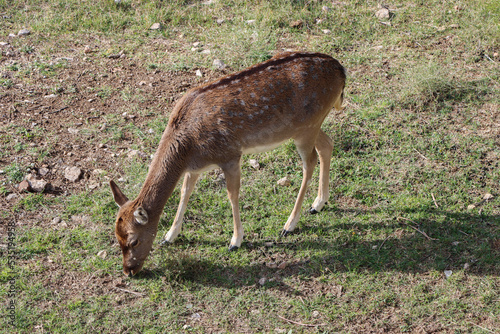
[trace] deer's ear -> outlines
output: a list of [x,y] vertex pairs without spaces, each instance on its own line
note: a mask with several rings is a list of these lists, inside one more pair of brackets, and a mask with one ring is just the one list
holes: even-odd
[[138,207],[134,213],[134,217],[135,217],[138,224],[143,225],[147,224],[148,222],[148,215],[145,209],[141,207]]
[[110,182],[110,185],[113,195],[115,201],[119,207],[123,206],[128,200],[128,199],[122,192],[117,185],[112,179]]

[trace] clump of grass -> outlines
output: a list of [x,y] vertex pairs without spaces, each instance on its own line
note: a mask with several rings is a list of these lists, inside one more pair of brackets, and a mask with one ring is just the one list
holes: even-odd
[[12,182],[21,182],[24,176],[24,168],[22,168],[19,164],[15,163],[10,165],[5,168],[5,172],[8,180]]
[[482,88],[480,81],[465,81],[456,77],[451,75],[442,68],[434,64],[413,68],[407,72],[404,82],[404,88],[401,93],[400,100],[403,108],[436,111],[442,109],[450,109],[454,104],[469,103],[480,100],[486,94],[486,90]]

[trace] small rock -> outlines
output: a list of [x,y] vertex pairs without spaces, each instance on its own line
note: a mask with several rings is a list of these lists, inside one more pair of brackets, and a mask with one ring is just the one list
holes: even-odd
[[282,263],[278,265],[278,269],[285,269],[288,265],[288,263],[286,262],[282,262]]
[[488,200],[493,199],[494,196],[492,194],[488,193],[486,193],[483,198],[484,200]]
[[201,71],[202,70],[197,69],[199,70],[196,70],[195,74],[197,75],[195,76],[202,77],[203,75]]
[[259,278],[258,284],[259,282],[259,285],[263,286],[266,282],[268,280],[264,277],[263,276],[260,280]]
[[0,46],[7,46],[10,44],[7,42],[0,42]]
[[315,310],[316,311],[313,311],[311,315],[312,315],[313,318],[316,318],[320,316],[320,315],[319,311]]
[[452,275],[452,271],[450,270],[446,270],[445,269],[444,274],[447,279]]
[[45,191],[48,185],[48,182],[44,180],[41,180],[33,179],[30,183],[32,190],[35,192],[41,193]]
[[24,28],[22,29],[18,32],[18,36],[25,36],[30,34],[30,31],[27,29]]
[[60,217],[54,217],[52,220],[52,224],[58,224],[62,221]]
[[191,315],[191,319],[194,320],[199,320],[201,319],[201,315],[198,313],[194,313]]
[[221,70],[225,68],[226,66],[224,62],[225,61],[223,61],[219,59],[215,59],[213,62],[213,66],[217,69]]
[[30,183],[26,180],[22,180],[18,186],[19,191],[24,192],[30,192],[32,190],[31,187]]
[[193,45],[193,47],[197,47],[201,46],[201,42],[197,41],[199,42],[195,42],[191,45]]
[[474,204],[470,204],[469,206],[468,204],[467,210],[472,210],[476,208],[476,205]]
[[102,250],[98,252],[97,255],[99,257],[103,259],[105,259],[107,255],[107,251],[106,250]]
[[140,86],[143,86],[147,84],[146,81],[141,81],[137,84]]
[[290,180],[286,177],[285,177],[281,178],[281,179],[277,181],[277,184],[281,186],[290,186],[291,184]]
[[200,52],[203,54],[210,54],[211,52],[211,50],[207,49]]
[[58,96],[55,94],[52,94],[44,96],[44,98],[54,98]]
[[17,36],[16,35],[12,33],[11,32],[8,36],[9,38],[13,38]]
[[88,45],[87,44],[84,48],[84,53],[89,54],[87,53],[91,53],[93,52],[92,48]]
[[11,201],[19,197],[17,194],[13,193],[12,193],[8,195],[7,194],[6,199],[7,201]]
[[329,29],[324,29],[321,31],[325,34],[330,34],[331,32],[331,30]]
[[183,328],[184,330],[192,328],[191,327],[191,326],[186,324],[186,325],[183,326]]
[[249,163],[251,166],[252,167],[257,170],[260,168],[260,164],[257,160],[253,159],[251,159],[250,158]]
[[380,8],[375,14],[378,19],[389,19],[390,17],[390,13],[389,9],[385,8]]
[[138,150],[131,150],[127,155],[128,158],[132,158],[137,157],[144,159],[148,158],[146,157],[148,156],[144,153]]
[[65,169],[64,174],[65,178],[71,182],[77,182],[81,177],[83,173],[83,171],[79,168],[75,166],[73,167],[69,167]]
[[216,22],[219,26],[220,25],[223,23],[224,23],[225,20],[223,19],[217,19]]
[[87,225],[91,222],[91,220],[90,216],[86,215],[75,215],[71,216],[71,221],[76,224],[80,224]]
[[79,130],[74,128],[68,128],[68,132],[71,134],[75,135],[79,133]]
[[50,172],[51,171],[47,168],[43,167],[39,169],[38,172],[41,176],[45,176],[49,174]]
[[289,26],[292,28],[301,28],[303,25],[303,21],[301,20],[298,20],[290,22]]
[[157,30],[161,29],[161,24],[159,23],[155,23],[148,29],[153,30]]
[[187,304],[186,305],[187,310],[188,309],[192,309],[193,308],[193,304],[189,303]]

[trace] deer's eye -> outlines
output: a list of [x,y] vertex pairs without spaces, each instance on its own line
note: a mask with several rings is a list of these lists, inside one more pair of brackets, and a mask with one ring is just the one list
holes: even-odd
[[130,247],[136,247],[139,243],[140,242],[136,239],[131,242],[130,243]]

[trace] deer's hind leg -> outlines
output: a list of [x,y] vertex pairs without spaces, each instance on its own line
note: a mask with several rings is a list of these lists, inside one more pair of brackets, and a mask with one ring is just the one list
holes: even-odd
[[318,195],[310,208],[309,212],[313,214],[320,212],[328,200],[329,196],[329,175],[330,163],[333,150],[333,145],[331,140],[321,129],[315,142],[315,148],[319,155],[320,169]]
[[295,139],[295,143],[303,163],[303,178],[299,192],[292,212],[287,221],[281,234],[284,236],[294,230],[300,218],[300,212],[306,192],[308,186],[311,180],[312,175],[317,162],[317,154],[315,148],[315,143],[316,139],[314,136],[313,138]]

